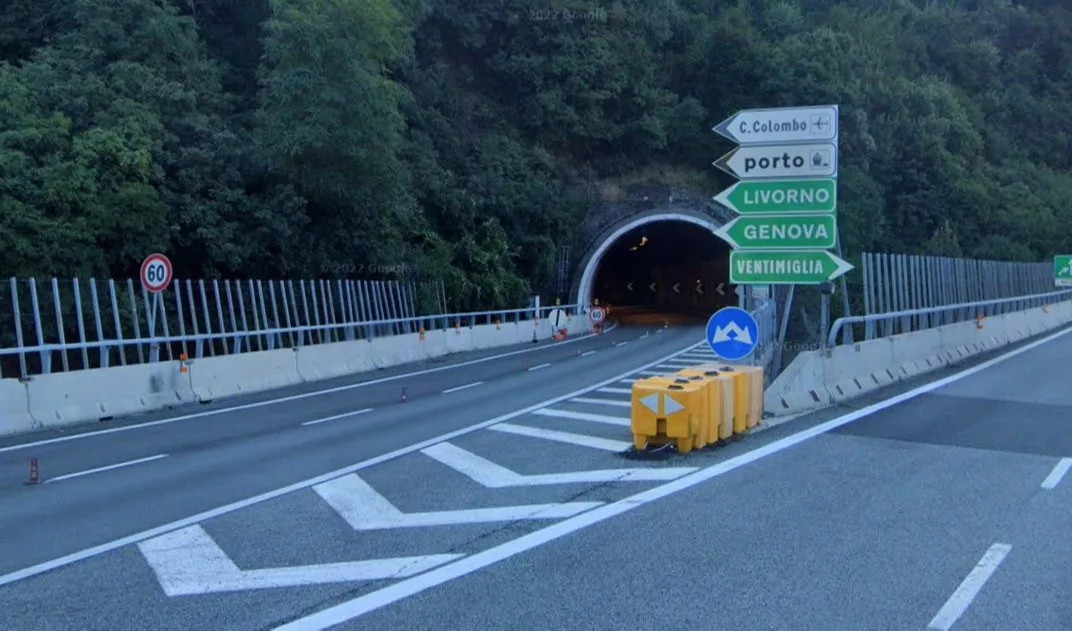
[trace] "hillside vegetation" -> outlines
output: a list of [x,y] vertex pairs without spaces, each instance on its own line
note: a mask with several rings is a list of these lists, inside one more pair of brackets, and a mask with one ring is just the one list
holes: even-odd
[[168,251],[183,277],[315,277],[378,266],[446,279],[455,308],[512,306],[553,279],[555,248],[572,240],[591,195],[657,166],[688,173],[712,195],[730,183],[709,164],[732,146],[709,129],[738,108],[833,103],[842,105],[840,224],[848,255],[866,249],[1035,261],[1068,248],[1072,212],[1072,9],[1054,0],[796,0],[717,3],[710,0],[269,0],[8,0],[0,19],[0,275],[129,276],[149,250]]

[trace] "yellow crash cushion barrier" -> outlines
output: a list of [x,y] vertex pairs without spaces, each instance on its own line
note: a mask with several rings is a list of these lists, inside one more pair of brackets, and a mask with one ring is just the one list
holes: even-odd
[[689,453],[696,443],[705,397],[704,386],[686,379],[655,377],[635,382],[632,389],[631,425],[637,450],[643,450],[649,443],[662,444],[673,441],[681,453]]
[[[693,442],[693,449],[700,449],[718,438],[710,439],[709,427],[710,423],[709,413],[711,409],[710,402],[705,391],[700,408],[691,411],[694,417],[694,421],[697,428]],[[644,382],[649,384],[666,386],[686,384],[691,382],[688,378],[678,375],[663,375],[646,378]],[[713,435],[717,437],[717,428]]]
[[694,368],[679,370],[678,375],[685,378],[703,383],[707,390],[708,404],[708,413],[707,417],[708,427],[706,444],[712,444],[732,438],[734,433],[734,383],[731,377],[712,369]]
[[763,413],[764,378],[762,366],[720,364],[714,367],[722,374],[731,376],[734,383],[734,432],[741,433],[760,424]]

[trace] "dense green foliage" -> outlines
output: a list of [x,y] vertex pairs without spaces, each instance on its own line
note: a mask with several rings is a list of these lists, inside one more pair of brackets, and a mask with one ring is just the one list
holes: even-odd
[[738,108],[834,102],[842,104],[841,230],[846,248],[1032,260],[1066,249],[1072,221],[1072,10],[1053,0],[795,0],[718,3],[704,0],[351,0],[10,0],[0,19],[0,273],[7,275],[129,275],[147,250],[166,250],[183,276],[335,276],[352,264],[398,266],[447,279],[455,307],[512,305],[553,278],[555,247],[570,242],[586,211],[587,195],[661,166],[712,194],[728,183],[709,164],[730,146],[709,128]]

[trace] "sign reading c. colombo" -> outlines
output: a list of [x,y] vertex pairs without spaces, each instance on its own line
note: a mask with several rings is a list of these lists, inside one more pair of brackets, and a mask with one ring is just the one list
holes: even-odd
[[839,109],[837,105],[758,109],[740,111],[713,128],[715,132],[741,145],[834,141],[839,137],[838,122]]

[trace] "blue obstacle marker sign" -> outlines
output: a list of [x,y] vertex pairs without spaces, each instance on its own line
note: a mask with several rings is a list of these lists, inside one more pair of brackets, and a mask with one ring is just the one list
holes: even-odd
[[758,324],[751,314],[744,310],[737,307],[727,307],[721,309],[712,315],[707,324],[706,331],[706,339],[713,352],[722,359],[729,361],[738,361],[746,358],[754,352],[759,338]]

